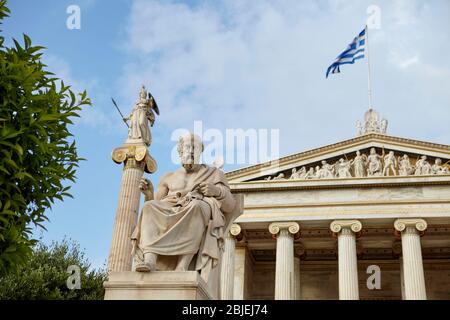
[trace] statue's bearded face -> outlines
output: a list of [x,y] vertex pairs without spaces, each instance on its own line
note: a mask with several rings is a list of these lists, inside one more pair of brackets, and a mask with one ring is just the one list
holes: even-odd
[[199,164],[200,156],[200,155],[202,151],[202,146],[200,143],[196,143],[193,141],[188,141],[190,140],[183,142],[183,146],[180,153],[180,159],[182,164],[185,169],[189,171],[193,168],[195,164]]

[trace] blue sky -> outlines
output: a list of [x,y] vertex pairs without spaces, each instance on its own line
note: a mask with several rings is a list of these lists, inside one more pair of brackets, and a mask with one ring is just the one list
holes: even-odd
[[[66,236],[77,240],[85,249],[94,266],[101,266],[107,259],[116,207],[122,168],[111,161],[111,150],[123,144],[127,131],[109,100],[112,95],[126,114],[130,111],[138,95],[140,85],[145,84],[155,96],[162,112],[153,129],[153,143],[149,150],[158,163],[158,172],[149,178],[156,184],[161,174],[177,167],[171,160],[171,152],[175,143],[170,136],[177,128],[193,129],[194,120],[202,120],[204,128],[280,129],[280,156],[351,138],[355,135],[355,124],[367,108],[367,70],[364,60],[341,68],[342,73],[325,79],[325,69],[363,27],[368,17],[367,8],[374,4],[380,8],[382,28],[370,31],[370,41],[374,107],[389,120],[388,134],[450,145],[450,63],[448,56],[450,45],[450,4],[447,0],[353,1],[330,0],[314,1],[232,1],[48,0],[32,1],[18,0],[8,2],[12,13],[3,25],[3,33],[9,42],[11,37],[21,39],[22,32],[28,34],[35,44],[46,46],[44,58],[50,69],[78,91],[86,89],[93,102],[93,107],[85,109],[73,128],[80,155],[86,159],[79,168],[77,183],[72,187],[73,198],[56,204],[49,214],[50,221],[43,235],[45,241],[59,240]],[[81,30],[70,30],[66,27],[67,7],[74,4],[81,8]],[[243,164],[228,164],[224,170],[236,169]]]

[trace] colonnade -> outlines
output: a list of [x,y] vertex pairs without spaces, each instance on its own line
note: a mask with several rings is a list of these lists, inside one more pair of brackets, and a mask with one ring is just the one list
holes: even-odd
[[[394,223],[394,229],[401,238],[402,249],[401,268],[402,287],[404,288],[403,298],[407,300],[426,300],[426,294],[425,281],[420,238],[427,227],[427,222],[423,219],[397,219]],[[301,269],[298,257],[295,257],[294,246],[294,238],[300,234],[301,223],[293,221],[287,222],[274,222],[269,225],[269,231],[276,239],[275,286],[274,296],[276,300],[288,300],[299,299],[300,280],[299,276]],[[330,225],[330,229],[338,241],[338,260],[339,300],[358,300],[359,296],[356,239],[360,234],[363,228],[362,222],[356,220],[333,220]],[[233,296],[234,274],[235,267],[234,263],[236,238],[241,232],[239,225],[234,224],[226,238],[225,249],[222,261],[221,286],[222,299],[232,299],[237,297]]]

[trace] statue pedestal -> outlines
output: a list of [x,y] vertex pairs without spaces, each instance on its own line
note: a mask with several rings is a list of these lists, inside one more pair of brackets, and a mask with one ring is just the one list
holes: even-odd
[[129,271],[124,272],[110,272],[108,281],[104,282],[105,292],[105,300],[206,300],[217,299],[212,294],[198,272],[194,271],[179,272],[173,271],[158,271],[146,273]]

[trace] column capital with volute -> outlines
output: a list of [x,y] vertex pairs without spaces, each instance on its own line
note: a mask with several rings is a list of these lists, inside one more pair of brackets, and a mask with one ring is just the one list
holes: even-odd
[[294,222],[274,222],[269,225],[269,231],[272,235],[276,236],[282,229],[287,229],[291,234],[295,235],[300,231],[300,227],[298,223]]
[[415,229],[422,235],[427,228],[427,223],[424,219],[418,218],[409,218],[405,219],[399,219],[395,220],[394,225],[394,227],[397,232],[401,232],[405,231],[407,227],[412,227]]
[[362,224],[360,221],[356,220],[334,220],[330,225],[331,230],[335,235],[340,233],[343,229],[349,229],[355,233],[359,233],[362,229]]

